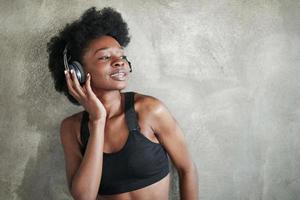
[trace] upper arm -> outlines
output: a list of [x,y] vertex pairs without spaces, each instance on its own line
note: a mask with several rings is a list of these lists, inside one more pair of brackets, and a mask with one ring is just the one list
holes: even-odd
[[187,142],[185,139],[183,132],[175,118],[171,114],[165,105],[159,100],[153,97],[148,107],[151,111],[149,112],[151,116],[151,127],[158,136],[160,142],[166,150],[175,166],[180,173],[190,172],[191,170],[195,170],[195,166],[188,149]]
[[75,133],[72,127],[73,127],[72,121],[70,118],[66,118],[61,122],[60,129],[60,137],[64,152],[65,164],[66,175],[68,184],[69,191],[71,192],[72,182],[73,177],[75,174],[80,165],[82,159],[82,155],[80,149],[80,145],[78,141]]

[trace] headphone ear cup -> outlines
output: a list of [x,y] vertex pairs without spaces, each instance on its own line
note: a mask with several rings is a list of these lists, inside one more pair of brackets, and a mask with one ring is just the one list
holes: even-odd
[[70,65],[69,63],[69,68],[74,70],[76,76],[80,84],[81,84],[85,83],[86,79],[86,78],[82,65],[78,62],[77,61],[73,61]]

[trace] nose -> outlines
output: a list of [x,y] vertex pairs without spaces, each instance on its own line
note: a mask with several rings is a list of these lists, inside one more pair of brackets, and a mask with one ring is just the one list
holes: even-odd
[[114,67],[123,67],[125,64],[124,60],[119,58],[115,60],[112,65]]

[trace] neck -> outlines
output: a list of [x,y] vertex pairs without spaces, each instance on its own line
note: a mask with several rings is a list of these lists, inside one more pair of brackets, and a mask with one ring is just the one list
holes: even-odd
[[120,114],[123,112],[123,108],[122,97],[121,92],[118,90],[103,90],[99,91],[94,91],[96,95],[101,102],[104,106],[106,110],[107,115],[106,120],[108,120],[115,116]]

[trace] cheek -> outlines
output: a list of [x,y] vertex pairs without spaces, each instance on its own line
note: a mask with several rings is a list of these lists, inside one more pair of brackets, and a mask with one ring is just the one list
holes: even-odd
[[87,66],[86,67],[86,73],[90,72],[89,73],[91,74],[91,78],[92,82],[97,85],[97,83],[102,83],[109,79],[110,78],[109,75],[110,71],[109,70],[110,66],[109,63],[101,63],[96,61],[94,62],[89,62]]
[[103,77],[101,78],[105,77],[105,75],[109,73],[108,71],[108,67],[105,65],[97,63],[94,63],[93,65],[89,67],[89,72],[92,73],[90,74],[95,76],[98,77]]
[[97,69],[93,69],[95,70],[90,71],[92,83],[96,85],[102,84],[107,81],[108,81],[110,77],[109,76],[109,72],[106,70],[99,70],[99,68]]
[[104,81],[108,79],[107,75],[105,73],[97,71],[93,71],[95,72],[91,72],[92,78],[93,81],[99,83]]
[[93,73],[100,70],[104,69],[108,66],[104,63],[100,63],[98,60],[94,59],[91,59],[85,62],[85,67],[87,70],[88,71],[91,73]]

